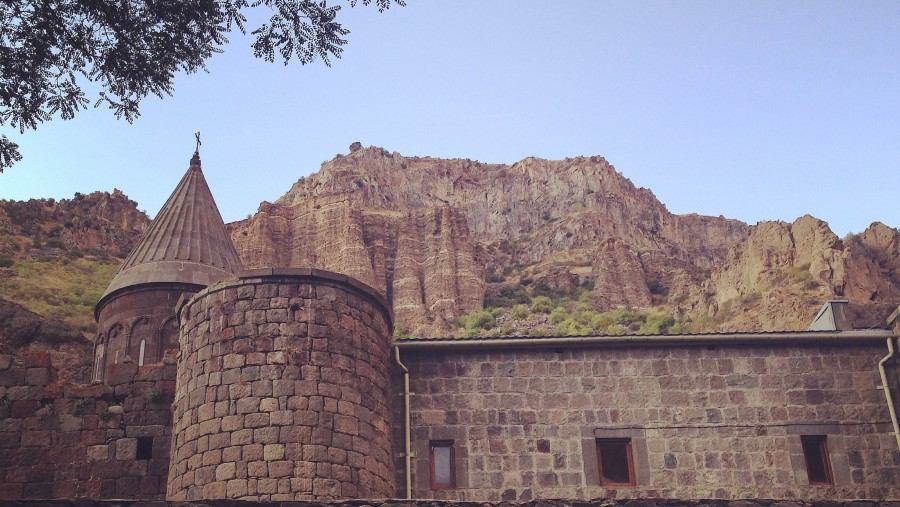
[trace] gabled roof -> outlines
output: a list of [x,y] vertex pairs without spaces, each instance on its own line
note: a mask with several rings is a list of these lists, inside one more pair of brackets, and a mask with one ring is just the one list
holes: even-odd
[[830,300],[823,304],[811,323],[808,329],[810,331],[852,330],[854,326],[852,322],[845,316],[845,310],[849,301],[847,300]]
[[243,268],[202,172],[199,155],[195,152],[187,171],[152,223],[149,229],[118,271],[97,306],[97,312],[110,295],[119,290],[137,285],[163,283],[177,283],[206,286],[229,277]]

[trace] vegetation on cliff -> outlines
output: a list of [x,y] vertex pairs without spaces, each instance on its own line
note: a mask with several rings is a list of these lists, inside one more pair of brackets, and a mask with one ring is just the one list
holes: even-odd
[[95,331],[93,308],[126,255],[149,224],[149,220],[136,204],[119,191],[111,193],[96,192],[88,195],[77,194],[72,200],[33,199],[25,202],[0,201],[0,298],[13,302],[43,317],[55,319],[89,334]]

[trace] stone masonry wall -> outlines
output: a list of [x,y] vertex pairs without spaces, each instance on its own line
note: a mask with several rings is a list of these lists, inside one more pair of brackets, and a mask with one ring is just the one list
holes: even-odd
[[805,501],[801,500],[789,501],[765,499],[717,500],[644,499],[640,500],[598,499],[587,501],[574,501],[562,499],[529,501],[531,502],[469,503],[434,500],[356,500],[325,502],[264,502],[221,500],[205,500],[193,502],[163,501],[91,500],[79,499],[70,501],[63,500],[37,501],[22,500],[5,503],[3,507],[900,507],[900,502],[880,500],[830,501]]
[[137,363],[140,357],[140,341],[144,339],[144,364],[160,363],[167,350],[178,348],[177,333],[177,326],[175,322],[175,306],[182,294],[192,294],[197,288],[171,283],[172,287],[130,288],[119,291],[111,298],[103,303],[98,315],[98,334],[95,347],[103,346],[103,353],[98,363],[95,357],[94,364],[100,371],[94,371],[95,377],[105,382],[110,368],[129,359]]
[[[400,349],[410,371],[414,461],[413,497],[476,501],[525,501],[538,498],[758,498],[807,499],[900,498],[900,453],[891,432],[885,398],[881,390],[877,363],[887,352],[882,342],[847,346],[799,345],[666,346],[630,348],[411,351]],[[600,487],[596,438],[631,438],[636,486],[609,488]],[[835,483],[830,486],[809,485],[800,435],[825,435]],[[455,488],[434,490],[430,486],[429,441],[452,441],[455,454]]]
[[385,301],[370,288],[344,276],[317,270],[258,270],[235,282],[222,282],[201,292],[180,309],[182,337],[174,420],[174,443],[168,497],[174,500],[218,499],[274,500],[391,497],[395,491],[389,406],[391,323]]
[[175,365],[170,359],[166,364],[138,367],[133,363],[120,364],[110,369],[109,384],[61,384],[56,382],[57,372],[51,366],[49,353],[30,352],[20,356],[0,355],[0,503],[7,505],[13,499],[75,498],[79,497],[160,499],[164,497],[168,470],[171,421],[171,401],[174,393]]
[[900,502],[880,500],[830,501],[786,501],[766,499],[745,499],[732,501],[714,500],[645,499],[641,500],[599,499],[587,501],[574,501],[562,499],[529,501],[531,502],[469,503],[434,500],[355,500],[327,502],[260,502],[225,500],[205,500],[193,502],[163,501],[91,500],[79,499],[70,501],[62,500],[41,501],[23,500],[5,503],[3,507],[900,507]]

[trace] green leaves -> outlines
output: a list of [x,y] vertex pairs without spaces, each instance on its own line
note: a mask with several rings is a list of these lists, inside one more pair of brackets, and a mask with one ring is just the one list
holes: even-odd
[[[273,11],[269,21],[252,32],[256,37],[252,47],[255,56],[274,62],[277,53],[286,65],[293,59],[304,65],[320,59],[330,67],[331,57],[340,58],[348,31],[336,19],[342,5],[329,5],[327,0],[257,0],[251,4],[244,0],[144,0],[122,1],[96,0],[4,0],[0,5],[0,127],[8,125],[23,132],[55,117],[70,119],[91,103],[81,86],[86,81],[101,85],[93,106],[107,105],[118,118],[131,122],[139,116],[140,102],[150,94],[162,97],[173,94],[173,79],[177,72],[191,73],[206,69],[205,62],[227,42],[224,34],[234,27],[244,32],[247,19],[243,11],[263,7]],[[0,138],[0,172],[21,159],[17,145],[4,136]],[[405,5],[404,0],[374,0],[380,12],[394,4]],[[369,5],[373,0],[362,0],[362,5]],[[348,0],[352,7],[358,0]]]

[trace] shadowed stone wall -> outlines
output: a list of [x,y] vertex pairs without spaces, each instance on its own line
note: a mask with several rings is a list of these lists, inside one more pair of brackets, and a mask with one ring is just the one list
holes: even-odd
[[0,500],[0,504],[9,506],[11,499],[34,498],[127,498],[160,499],[164,497],[168,472],[171,423],[171,401],[174,393],[175,365],[172,360],[139,368],[131,362],[110,366],[107,384],[61,384],[56,382],[56,372],[51,366],[49,354],[32,352],[18,357],[0,354]]
[[180,309],[181,345],[174,419],[174,442],[168,498],[178,500],[229,498],[234,499],[273,500],[391,497],[395,492],[389,406],[391,323],[387,305],[373,289],[345,276],[316,270],[269,270],[248,271],[239,281],[216,284],[198,294]]
[[[887,352],[883,343],[868,342],[844,346],[796,345],[663,346],[634,348],[470,350],[401,351],[412,378],[413,497],[475,501],[526,501],[535,498],[752,498],[757,497],[823,499],[900,498],[900,454],[891,431],[887,407],[876,364]],[[600,487],[596,438],[631,438],[635,487]],[[800,435],[826,435],[835,485],[809,486]],[[430,489],[429,441],[453,441],[455,456],[455,488]]]
[[900,501],[869,500],[839,501],[820,501],[751,499],[747,500],[680,500],[658,499],[627,500],[615,499],[600,499],[585,501],[559,500],[540,500],[528,502],[472,503],[432,500],[355,500],[340,502],[264,502],[221,500],[211,500],[192,502],[165,501],[83,500],[71,501],[60,500],[40,501],[15,501],[4,504],[4,507],[900,507]]

